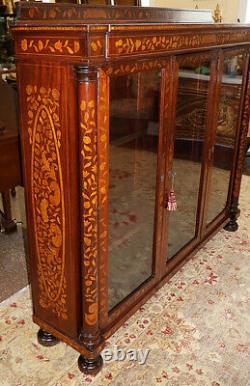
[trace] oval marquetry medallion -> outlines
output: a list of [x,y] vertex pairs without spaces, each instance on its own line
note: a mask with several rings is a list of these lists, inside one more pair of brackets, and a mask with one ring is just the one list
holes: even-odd
[[59,298],[63,289],[64,281],[65,251],[65,214],[63,196],[63,183],[59,150],[55,127],[53,121],[58,119],[48,111],[50,110],[45,105],[41,105],[38,109],[35,116],[33,129],[31,171],[32,179],[32,202],[34,210],[34,220],[37,255],[39,262],[39,278],[42,283],[43,304],[46,300],[56,302]]

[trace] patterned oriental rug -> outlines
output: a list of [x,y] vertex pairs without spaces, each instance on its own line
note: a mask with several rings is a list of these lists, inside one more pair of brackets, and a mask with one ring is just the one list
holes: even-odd
[[178,386],[250,386],[250,231],[250,177],[244,175],[241,198],[240,230],[235,233],[220,232],[159,291],[109,339],[108,345],[111,349],[116,345],[125,350],[132,349],[150,349],[146,363],[141,365],[134,361],[111,361],[105,363],[102,371],[95,377],[83,375],[78,371],[77,364],[78,353],[63,343],[51,348],[45,348],[39,345],[36,340],[37,326],[32,323],[30,295],[28,287],[22,290],[0,305],[0,386],[76,386],[85,385],[98,386],[113,385],[117,386],[132,385],[153,386],[157,385]]

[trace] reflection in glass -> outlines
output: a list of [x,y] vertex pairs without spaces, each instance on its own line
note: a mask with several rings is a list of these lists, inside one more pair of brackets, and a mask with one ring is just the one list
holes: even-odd
[[111,309],[150,277],[152,273],[152,263],[154,228],[155,194],[157,161],[159,100],[160,91],[160,75],[157,70],[148,72],[110,78],[110,168],[109,173],[110,177],[109,184],[109,309]]
[[[177,93],[176,118],[174,152],[172,171],[175,175],[174,188],[177,200],[177,210],[169,213],[168,236],[168,260],[172,257],[184,246],[195,237],[198,202],[200,185],[202,156],[203,147],[205,138],[209,83],[210,79],[210,63],[197,63],[193,64],[191,59],[189,64],[180,67],[179,72],[179,79]],[[186,62],[188,63],[188,56]]]
[[242,55],[230,57],[225,59],[220,95],[219,108],[219,113],[215,140],[213,165],[210,184],[210,192],[207,219],[207,223],[209,223],[218,215],[222,212],[226,205],[227,201],[231,172],[233,164],[234,146],[235,138],[237,127],[238,116],[240,108],[240,95],[242,80]]

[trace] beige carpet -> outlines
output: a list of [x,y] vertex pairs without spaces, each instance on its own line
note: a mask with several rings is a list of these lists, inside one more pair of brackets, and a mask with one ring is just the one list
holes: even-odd
[[212,240],[166,285],[137,312],[108,342],[111,347],[115,344],[125,349],[132,348],[147,348],[151,350],[145,365],[127,361],[121,362],[106,362],[102,371],[95,377],[82,375],[78,370],[76,364],[78,353],[61,343],[53,348],[43,348],[36,343],[37,328],[31,321],[31,309],[29,291],[25,289],[0,305],[0,384],[4,386],[75,386],[82,385],[101,386],[110,385],[123,386],[127,385],[212,386],[250,386],[250,380],[250,207],[250,177],[245,176],[243,180],[241,203],[242,212],[239,231],[233,234],[222,231]]

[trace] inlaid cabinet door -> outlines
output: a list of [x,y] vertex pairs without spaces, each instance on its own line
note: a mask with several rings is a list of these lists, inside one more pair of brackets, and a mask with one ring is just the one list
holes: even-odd
[[228,50],[223,52],[220,58],[220,71],[218,75],[219,90],[218,95],[216,117],[213,133],[210,140],[209,147],[209,168],[206,205],[204,220],[204,232],[213,226],[214,220],[219,221],[224,216],[230,202],[233,176],[234,171],[232,166],[236,164],[235,157],[238,157],[235,150],[240,128],[240,110],[244,77],[244,69],[245,55],[243,50],[233,51]]
[[176,57],[176,75],[174,96],[175,100],[175,112],[172,123],[168,131],[167,142],[167,150],[168,154],[166,168],[166,185],[165,189],[166,199],[166,210],[164,230],[163,247],[166,260],[170,263],[177,254],[180,259],[198,242],[200,230],[203,200],[202,200],[206,176],[205,161],[205,151],[208,137],[215,85],[216,53],[211,52],[194,55],[188,55]]
[[[162,116],[164,108],[163,96],[165,88],[162,75],[169,61],[164,60],[162,66],[156,61],[135,66],[130,65],[115,69],[108,69],[106,76],[108,80],[107,90],[109,103],[108,109],[109,121],[107,125],[108,138],[108,147],[106,151],[107,168],[106,187],[108,194],[108,201],[101,210],[100,215],[106,216],[107,229],[106,246],[101,252],[103,267],[107,266],[106,298],[103,294],[103,309],[106,309],[106,322],[109,323],[120,314],[131,308],[145,292],[155,284],[157,279],[157,260],[161,253],[161,223],[163,215],[164,170],[165,164],[162,154],[165,138]],[[100,283],[104,289],[106,283]],[[106,263],[103,261],[106,253]]]
[[110,78],[110,120],[109,143],[109,277],[109,311],[118,304],[152,276],[155,235],[155,219],[158,147],[159,139],[159,118],[160,70],[153,70]]

